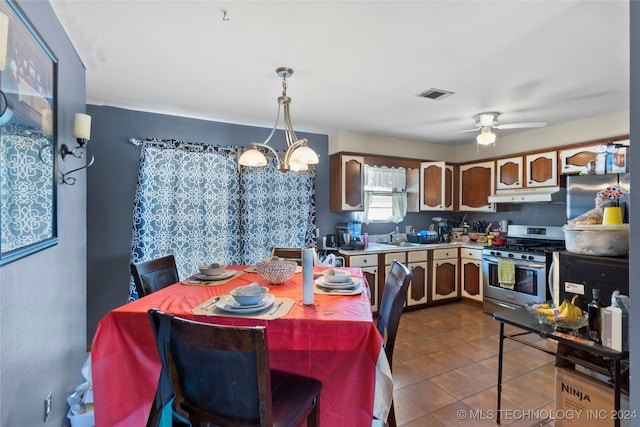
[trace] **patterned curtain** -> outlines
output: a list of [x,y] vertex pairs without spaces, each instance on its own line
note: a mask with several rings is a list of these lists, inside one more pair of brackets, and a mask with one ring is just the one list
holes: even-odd
[[[282,173],[276,169],[274,162],[265,168],[239,168],[237,161],[240,149],[206,144],[191,144],[178,141],[152,141],[142,145],[138,183],[134,203],[132,251],[131,262],[136,263],[171,254],[175,256],[180,278],[185,278],[197,271],[199,265],[212,262],[240,265],[253,264],[267,256],[272,246],[294,247],[313,246],[315,233],[315,171]],[[129,300],[138,299],[132,279],[129,288]]]

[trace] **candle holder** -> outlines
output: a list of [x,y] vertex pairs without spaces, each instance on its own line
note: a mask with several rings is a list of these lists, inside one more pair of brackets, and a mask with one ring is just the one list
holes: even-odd
[[[66,144],[62,144],[60,152],[63,161],[70,155],[76,158],[83,158],[85,154],[88,150],[86,146],[90,138],[91,122],[91,116],[80,113],[75,114],[74,129],[74,137],[78,143],[78,147],[71,148]],[[89,167],[93,164],[95,159],[91,153],[91,159],[86,165],[67,172],[63,172],[61,183],[69,185],[74,185],[77,179],[68,175]]]

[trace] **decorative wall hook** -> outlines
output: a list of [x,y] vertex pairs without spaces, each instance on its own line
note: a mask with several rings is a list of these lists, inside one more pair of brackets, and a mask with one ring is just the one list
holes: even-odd
[[[62,144],[61,149],[61,156],[63,161],[70,155],[77,158],[83,158],[85,154],[88,150],[86,146],[90,138],[91,124],[91,116],[80,113],[75,114],[74,129],[74,136],[79,146],[70,149],[66,144]],[[86,165],[67,172],[62,173],[62,184],[74,185],[77,179],[68,175],[89,167],[93,164],[95,159],[91,153],[91,159]]]

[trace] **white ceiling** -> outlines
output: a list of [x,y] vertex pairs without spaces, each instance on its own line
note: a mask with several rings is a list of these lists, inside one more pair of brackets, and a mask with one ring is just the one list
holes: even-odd
[[[342,130],[454,145],[472,142],[477,133],[456,133],[474,127],[473,115],[485,111],[499,111],[501,124],[545,121],[549,126],[629,108],[629,2],[619,0],[597,1],[238,1],[179,1],[49,0],[86,67],[87,103],[272,128],[282,84],[274,69],[288,65],[296,71],[287,84],[295,130],[327,134]],[[453,91],[455,95],[436,101],[415,96],[430,88]],[[498,138],[517,131],[497,130]]]

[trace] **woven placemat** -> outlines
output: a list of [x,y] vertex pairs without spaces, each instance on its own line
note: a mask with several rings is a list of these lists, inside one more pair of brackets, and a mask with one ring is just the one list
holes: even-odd
[[228,278],[223,280],[213,281],[207,281],[200,279],[195,276],[192,276],[180,282],[184,285],[212,286],[216,286],[225,284],[232,280],[233,280],[243,274],[244,274],[244,271],[238,270],[233,275]]
[[362,280],[358,280],[360,281],[356,281],[357,285],[354,289],[346,290],[340,290],[336,289],[336,290],[325,288],[319,287],[318,285],[314,285],[314,294],[325,295],[336,295],[345,296],[358,295],[362,293],[363,289],[363,285]]
[[260,311],[249,313],[242,313],[227,311],[216,307],[215,302],[222,298],[224,298],[228,295],[222,295],[219,297],[213,297],[192,309],[192,313],[196,315],[233,317],[244,318],[250,318],[268,320],[274,320],[286,316],[295,303],[293,299],[285,297],[276,297],[273,305]]

